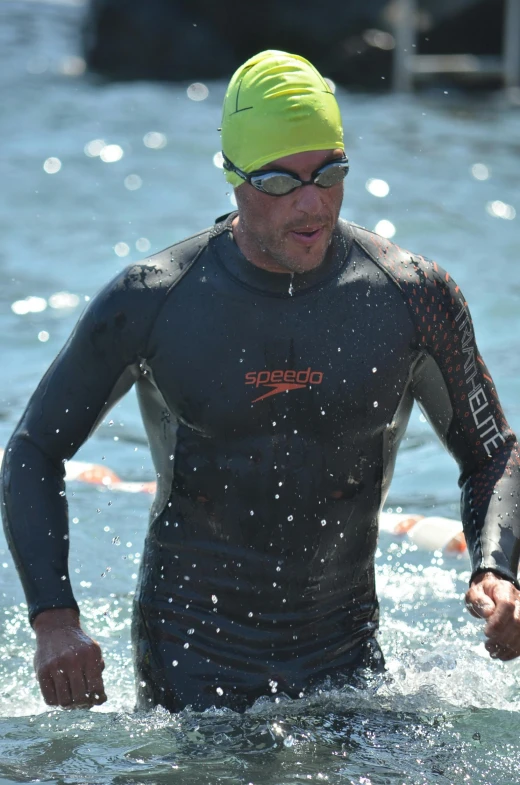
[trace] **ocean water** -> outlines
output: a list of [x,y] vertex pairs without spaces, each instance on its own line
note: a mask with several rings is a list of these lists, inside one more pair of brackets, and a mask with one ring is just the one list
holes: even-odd
[[[0,783],[149,783],[286,785],[305,782],[368,785],[478,784],[511,785],[520,781],[520,664],[492,662],[486,654],[481,624],[467,615],[462,602],[470,571],[467,560],[419,550],[382,532],[377,559],[377,579],[382,608],[381,640],[389,672],[363,689],[326,690],[300,701],[259,701],[242,716],[229,711],[134,713],[134,689],[129,643],[130,610],[151,497],[70,483],[71,575],[87,629],[99,640],[105,654],[108,703],[93,711],[49,711],[40,698],[32,671],[33,639],[12,560],[0,533]],[[0,378],[0,445],[4,445],[36,384],[70,332],[88,297],[125,265],[204,227],[232,208],[229,190],[213,157],[219,150],[220,107],[225,85],[108,84],[82,75],[77,36],[82,2],[3,1],[0,5],[0,231],[2,370]],[[438,260],[460,284],[472,308],[479,344],[496,383],[512,427],[520,429],[520,355],[518,345],[520,290],[520,110],[509,107],[501,95],[468,97],[443,88],[411,97],[352,95],[338,88],[351,164],[343,211],[343,217],[394,235],[398,244]],[[458,516],[457,468],[415,409],[399,457],[387,508],[427,514]],[[76,458],[106,464],[127,480],[153,479],[153,471],[133,394],[117,406]]]

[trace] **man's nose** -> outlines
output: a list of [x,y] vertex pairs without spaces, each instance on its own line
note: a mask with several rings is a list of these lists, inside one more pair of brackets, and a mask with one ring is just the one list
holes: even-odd
[[322,195],[318,186],[313,184],[311,185],[304,185],[297,189],[296,196],[295,207],[303,212],[308,213],[319,212],[322,208]]

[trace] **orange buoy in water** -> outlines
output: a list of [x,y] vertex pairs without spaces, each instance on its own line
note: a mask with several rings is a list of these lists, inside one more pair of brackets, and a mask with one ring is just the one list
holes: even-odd
[[[113,470],[108,467],[91,463],[71,460],[65,462],[65,481],[76,481],[99,486],[113,490],[134,493],[142,493],[155,494],[157,486],[156,481],[147,481],[143,482],[135,481],[123,481]],[[0,462],[2,459],[5,451],[0,447]]]
[[156,482],[152,481],[145,482],[123,481],[114,471],[107,467],[99,465],[76,461],[70,461],[65,464],[66,473],[65,476],[66,481],[78,481],[101,486],[114,490],[132,493],[137,493],[142,492],[152,494],[156,492]]
[[91,484],[96,484],[108,486],[122,482],[116,473],[109,468],[100,465],[71,461],[65,464],[66,473],[65,480],[75,480]]
[[465,553],[467,549],[466,543],[462,529],[462,522],[438,516],[425,516],[416,514],[392,513],[380,513],[380,528],[384,531],[401,536],[406,536],[418,547],[425,550],[442,550],[446,554],[456,555]]

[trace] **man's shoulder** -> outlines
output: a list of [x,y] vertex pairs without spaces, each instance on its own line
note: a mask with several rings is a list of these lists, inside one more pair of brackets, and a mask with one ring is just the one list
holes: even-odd
[[403,248],[389,239],[382,236],[359,225],[349,222],[341,222],[348,225],[354,240],[364,253],[398,283],[417,284],[427,285],[429,281],[434,282],[439,279],[447,276],[447,272],[435,262],[426,257]]
[[438,318],[452,320],[460,311],[461,307],[465,307],[465,302],[459,287],[448,272],[436,262],[402,248],[388,239],[357,225],[349,224],[355,241],[364,252],[402,293],[403,301],[411,311],[414,321],[419,324],[419,331],[422,332],[424,324],[428,324],[431,335],[436,335],[435,324]]
[[213,231],[215,231],[213,226],[204,229],[179,241],[156,253],[147,260],[153,264],[165,268],[169,267],[174,271],[181,268],[199,255],[202,250],[207,246]]
[[124,270],[124,276],[127,284],[139,288],[168,288],[188,270],[207,246],[212,233],[213,227],[209,227],[179,241],[152,255],[130,265]]
[[86,311],[95,321],[104,320],[114,313],[130,309],[144,317],[152,315],[161,305],[171,288],[182,279],[207,245],[212,229],[208,228],[175,243],[161,251],[126,266],[100,290],[90,303]]

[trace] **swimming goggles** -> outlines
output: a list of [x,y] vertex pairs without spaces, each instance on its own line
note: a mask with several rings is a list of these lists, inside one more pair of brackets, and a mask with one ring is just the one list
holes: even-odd
[[233,172],[256,189],[271,196],[281,196],[289,194],[299,187],[306,185],[315,185],[321,188],[329,188],[339,184],[344,180],[349,170],[349,164],[347,156],[334,160],[322,166],[313,172],[310,180],[304,181],[296,174],[288,171],[268,170],[263,170],[247,173],[237,167],[222,152],[224,169]]

